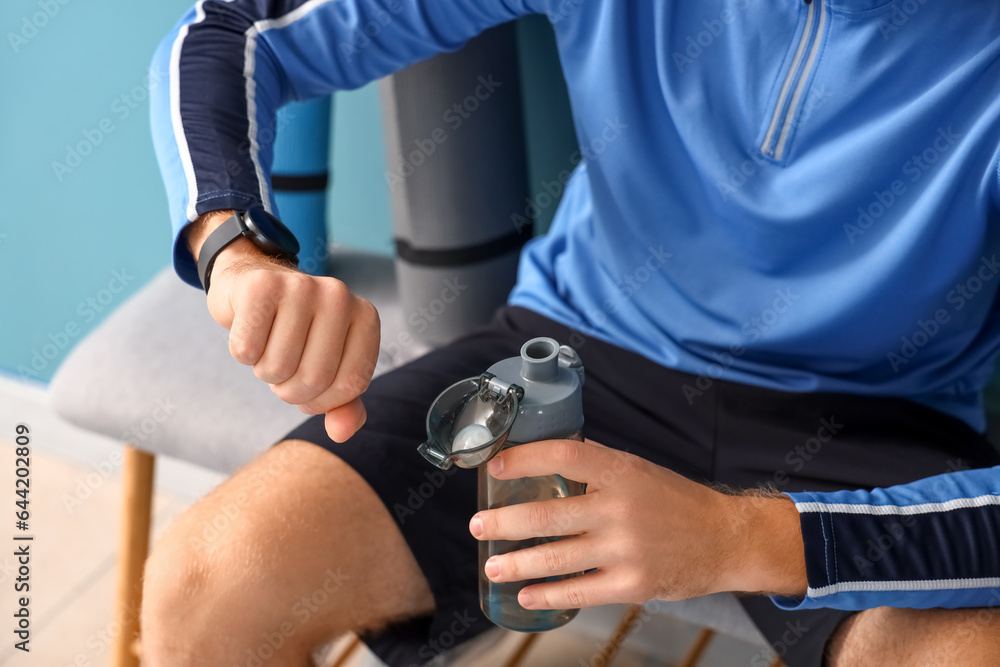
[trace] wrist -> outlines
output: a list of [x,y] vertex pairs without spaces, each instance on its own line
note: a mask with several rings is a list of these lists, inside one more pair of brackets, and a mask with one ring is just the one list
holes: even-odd
[[804,550],[798,512],[790,498],[780,495],[746,495],[729,496],[729,522],[735,534],[728,540],[729,550],[724,560],[724,571],[721,578],[725,585],[725,590],[793,596],[805,596],[807,587]]
[[[269,255],[255,243],[245,236],[233,240],[215,253],[210,270],[213,285],[217,282],[245,273],[254,268],[266,267],[293,270],[297,267],[295,263]],[[221,210],[203,214],[186,229],[186,241],[197,263],[207,241],[220,226],[233,216],[235,212],[231,210]]]
[[196,263],[199,258],[201,249],[203,245],[212,232],[217,228],[227,219],[234,214],[234,210],[220,210],[206,213],[200,216],[187,227],[185,231],[186,238],[185,239]]

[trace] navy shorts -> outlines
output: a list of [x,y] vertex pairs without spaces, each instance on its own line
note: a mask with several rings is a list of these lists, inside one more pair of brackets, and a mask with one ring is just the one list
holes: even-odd
[[[310,418],[286,437],[314,443],[344,459],[372,486],[394,518],[429,583],[437,606],[431,616],[399,623],[363,639],[391,667],[419,666],[456,642],[468,640],[493,626],[478,610],[477,544],[468,531],[468,521],[477,510],[476,471],[455,469],[443,473],[422,459],[416,448],[425,438],[425,417],[430,404],[440,391],[460,379],[477,376],[498,360],[517,355],[524,340],[545,335],[576,348],[587,372],[583,392],[586,436],[605,445],[627,451],[699,481],[721,482],[741,489],[769,485],[782,492],[887,486],[939,474],[959,466],[978,467],[998,465],[1000,457],[987,440],[964,422],[909,400],[833,393],[793,393],[704,378],[662,367],[636,354],[590,337],[524,308],[503,307],[488,326],[374,380],[364,397],[368,421],[347,443],[338,444],[327,438],[322,415]],[[761,595],[738,598],[765,637],[781,650],[788,667],[819,667],[828,638],[849,612],[834,610],[782,611]],[[789,647],[783,640],[790,623],[811,630]],[[834,434],[824,445],[816,436],[821,429]]]

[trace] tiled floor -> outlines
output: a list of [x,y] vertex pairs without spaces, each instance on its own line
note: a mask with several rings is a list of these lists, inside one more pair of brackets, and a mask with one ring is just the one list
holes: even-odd
[[[0,645],[0,665],[7,667],[97,667],[107,665],[111,637],[116,633],[111,614],[114,583],[115,551],[121,486],[117,443],[82,432],[62,422],[47,409],[43,391],[0,380],[0,504],[10,502],[8,529],[0,519],[0,541],[14,545],[14,424],[27,422],[32,430],[30,530],[35,539],[31,544],[31,653],[14,650],[8,623],[0,624],[5,635]],[[603,614],[611,620],[616,616],[607,610],[583,616],[564,628],[541,636],[528,653],[525,665],[552,667],[588,667],[604,638],[588,628],[612,628],[613,621],[595,618]],[[172,518],[221,480],[219,476],[176,461],[158,460],[157,489],[154,501],[154,541]],[[612,662],[615,667],[641,667],[676,664],[696,634],[696,627],[658,616],[656,649],[650,652],[648,643],[642,651],[628,643]],[[704,667],[746,665],[757,650],[745,643],[726,638],[714,639],[700,664]],[[13,547],[0,547],[0,618],[11,619],[15,608],[14,579],[17,575]],[[474,662],[479,666],[501,665],[523,635],[510,634],[490,653]],[[347,664],[351,667],[369,667],[376,664],[358,650]]]

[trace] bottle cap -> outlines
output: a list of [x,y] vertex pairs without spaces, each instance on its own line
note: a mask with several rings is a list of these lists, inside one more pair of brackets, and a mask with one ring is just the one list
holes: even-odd
[[455,465],[464,468],[476,467],[490,460],[509,441],[519,443],[558,437],[568,437],[582,428],[582,397],[583,367],[576,352],[567,346],[560,346],[554,339],[542,337],[529,340],[521,348],[520,355],[496,363],[480,376],[465,379],[452,385],[439,394],[429,409],[426,424],[428,438],[417,450],[429,461],[441,469],[448,469]]
[[417,450],[429,461],[445,471],[455,465],[464,468],[473,468],[489,460],[505,443],[518,411],[519,402],[524,392],[519,386],[504,383],[488,372],[477,378],[468,378],[451,385],[436,398],[428,412],[426,423],[428,438]]

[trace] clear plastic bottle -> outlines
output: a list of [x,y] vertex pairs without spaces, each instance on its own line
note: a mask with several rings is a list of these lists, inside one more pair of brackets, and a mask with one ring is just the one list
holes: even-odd
[[[501,450],[525,443],[551,439],[583,439],[582,388],[584,373],[579,357],[573,349],[559,344],[552,338],[535,338],[523,344],[519,356],[497,362],[479,377],[467,378],[446,389],[434,400],[427,418],[428,439],[418,449],[428,461],[443,469],[455,466],[479,469],[478,505],[480,510],[496,509],[512,505],[582,495],[586,485],[556,475],[510,480],[497,480],[487,473],[487,462]],[[539,580],[495,584],[484,576],[485,561],[492,556],[532,547],[561,538],[546,537],[519,541],[485,541],[479,543],[480,595],[482,611],[495,624],[515,631],[539,632],[562,626],[576,616],[579,610],[526,610],[517,601],[519,590]],[[570,574],[546,579],[553,582],[577,575]]]
[[[504,583],[493,583],[484,574],[485,561],[490,557],[536,546],[561,539],[560,536],[513,541],[500,540],[479,542],[479,581],[480,601],[483,612],[495,624],[515,631],[528,632],[546,631],[566,624],[578,614],[579,609],[554,610],[526,610],[518,602],[517,597],[521,589],[532,584],[565,579],[571,575]],[[582,495],[585,491],[585,485],[556,475],[508,480],[499,480],[488,474],[486,464],[479,467],[478,506],[480,510],[501,508],[516,504]],[[583,434],[578,431],[564,437],[582,441]],[[508,441],[503,450],[519,444]]]

